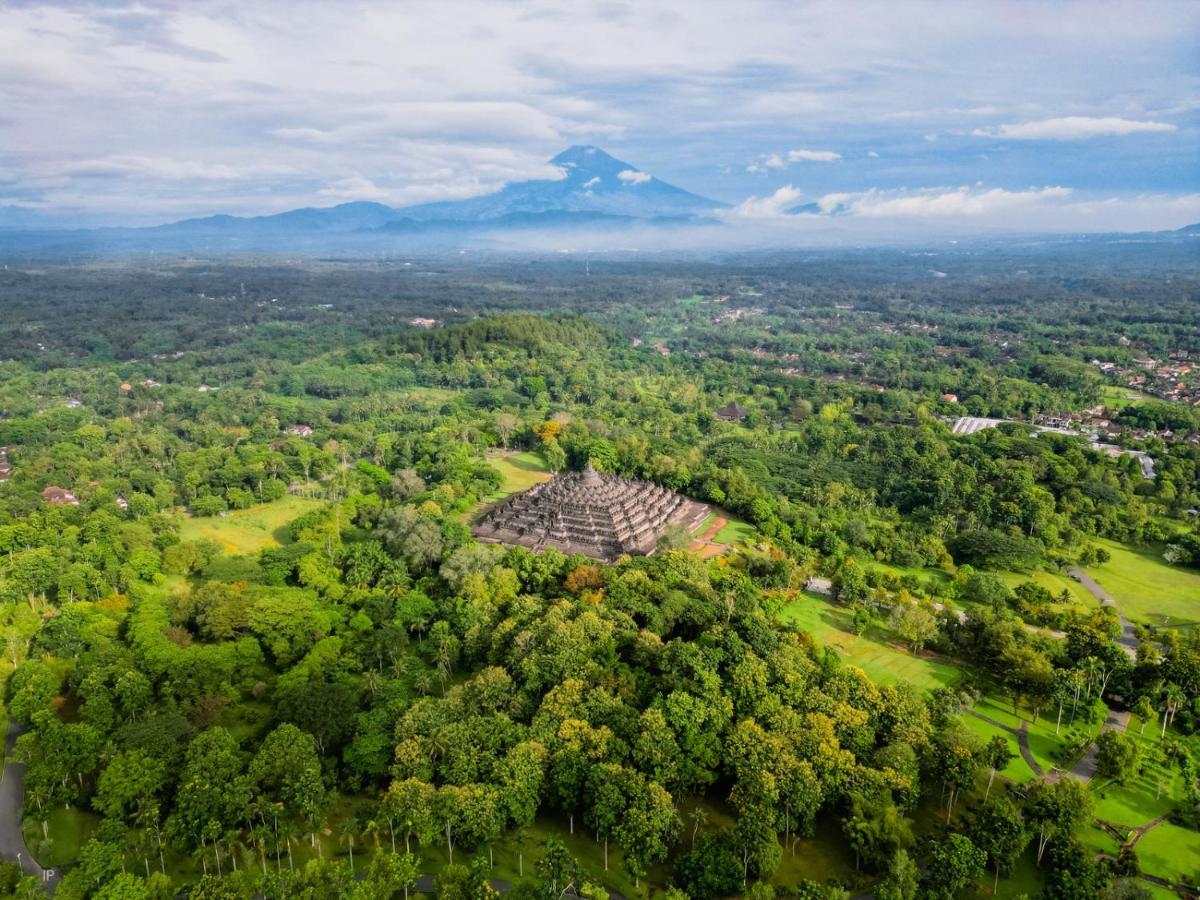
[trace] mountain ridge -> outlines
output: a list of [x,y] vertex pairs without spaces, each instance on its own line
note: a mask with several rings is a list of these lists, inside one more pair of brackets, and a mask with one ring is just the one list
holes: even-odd
[[705,215],[728,205],[690,192],[653,176],[593,145],[574,145],[547,161],[562,172],[562,178],[511,182],[493,193],[471,198],[394,207],[371,201],[352,201],[330,207],[305,207],[269,215],[242,217],[224,214],[182,220],[145,229],[165,233],[305,234],[419,230],[422,222],[439,229],[453,223],[463,228],[484,227],[490,223],[500,227],[517,227],[554,221],[588,223],[649,222],[702,220]]

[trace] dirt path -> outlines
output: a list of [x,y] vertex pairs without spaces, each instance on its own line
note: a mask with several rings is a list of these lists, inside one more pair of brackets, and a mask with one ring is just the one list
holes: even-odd
[[698,540],[704,543],[711,543],[722,528],[728,523],[727,519],[718,515],[708,529],[707,529],[699,536]]
[[1151,830],[1163,822],[1168,820],[1169,816],[1167,813],[1152,820],[1134,831],[1134,837],[1130,841],[1130,845],[1134,846]]

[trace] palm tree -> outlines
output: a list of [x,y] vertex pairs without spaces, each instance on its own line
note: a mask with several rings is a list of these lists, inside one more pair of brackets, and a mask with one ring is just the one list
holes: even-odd
[[424,696],[428,696],[432,692],[433,686],[433,679],[431,673],[424,671],[415,678],[414,682],[414,686],[418,692]]
[[297,838],[301,832],[297,825],[292,820],[287,820],[282,824],[281,828],[289,862],[289,871],[294,873],[294,863],[292,851],[292,846],[293,840]]
[[363,676],[364,685],[372,697],[376,697],[382,685],[382,678],[377,671],[368,669]]
[[702,827],[707,823],[708,817],[708,812],[706,808],[698,804],[689,816],[693,824],[693,829],[691,839],[691,849],[695,850],[695,843],[698,831]]
[[160,809],[156,803],[146,803],[139,805],[134,821],[145,830],[153,834],[160,862],[160,871],[165,875],[165,865],[160,817]]
[[266,858],[265,860],[269,831],[261,824],[254,827],[251,832],[251,839],[253,844],[258,850],[263,876],[267,874]]
[[372,841],[374,849],[377,854],[380,850],[380,834],[382,827],[380,822],[375,818],[369,818],[363,824],[363,834]]
[[354,873],[354,860],[353,853],[355,837],[358,829],[358,824],[353,817],[345,819],[338,828],[338,835],[348,848],[350,865],[352,874]]

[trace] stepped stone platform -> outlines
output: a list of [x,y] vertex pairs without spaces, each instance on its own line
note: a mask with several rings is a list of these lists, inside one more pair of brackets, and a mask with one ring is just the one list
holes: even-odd
[[585,471],[560,474],[525,491],[506,498],[482,516],[471,529],[480,541],[524,546],[537,551],[551,546],[569,554],[580,554],[609,562],[623,555],[651,555],[668,525],[679,523],[692,532],[699,527],[709,512],[707,505],[689,499],[665,487],[648,482],[600,474],[589,466]]

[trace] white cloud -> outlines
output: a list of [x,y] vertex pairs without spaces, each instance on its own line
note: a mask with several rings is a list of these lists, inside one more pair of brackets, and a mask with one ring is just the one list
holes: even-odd
[[867,152],[867,156],[870,158],[879,158],[879,153],[873,150]]
[[205,181],[232,181],[251,177],[290,174],[293,170],[286,166],[266,164],[236,165],[185,159],[115,155],[35,168],[43,174],[50,172],[75,177],[98,177],[139,176],[174,181],[196,180]]
[[746,167],[746,171],[752,174],[764,173],[770,170],[784,170],[792,163],[801,161],[816,162],[830,162],[837,161],[842,158],[840,154],[830,151],[817,151],[802,149],[795,149],[787,152],[786,157],[776,153],[761,156],[758,160],[751,163]]
[[601,182],[601,178],[599,176],[595,176],[586,182],[583,186],[585,189],[589,189],[593,187]]
[[722,214],[728,223],[758,224],[773,230],[810,234],[816,229],[837,229],[844,234],[907,236],[926,234],[1011,230],[1034,232],[1071,231],[1079,232],[1160,230],[1200,221],[1200,194],[1173,195],[1151,194],[1079,198],[1076,191],[1062,186],[1033,187],[1021,190],[973,186],[827,193],[814,202],[824,215],[788,212],[803,204],[804,193],[789,184],[766,197],[750,197]]
[[340,201],[359,200],[371,200],[385,202],[391,199],[390,192],[376,185],[369,179],[361,175],[358,174],[335,180],[317,191],[318,195]]
[[831,162],[841,160],[841,154],[830,151],[817,151],[802,149],[795,149],[788,152],[788,162],[804,161],[817,162]]
[[722,212],[725,219],[778,219],[787,217],[787,210],[797,206],[804,196],[802,191],[789,184],[778,189],[768,197],[750,197],[730,209]]
[[620,171],[617,176],[620,181],[633,185],[649,182],[653,178],[650,174],[630,169]]
[[1070,116],[1011,124],[1004,124],[991,128],[977,128],[972,132],[973,136],[1006,138],[1016,140],[1051,140],[1070,141],[1105,136],[1123,136],[1138,133],[1167,133],[1177,131],[1176,126],[1170,123],[1151,121],[1140,121],[1114,117],[1092,117]]
[[1055,186],[1016,191],[995,188],[969,187],[937,188],[914,192],[872,190],[856,194],[833,194],[821,198],[820,203],[823,209],[841,204],[850,215],[877,218],[923,218],[980,217],[1026,209],[1031,209],[1064,200],[1072,194],[1069,188]]

